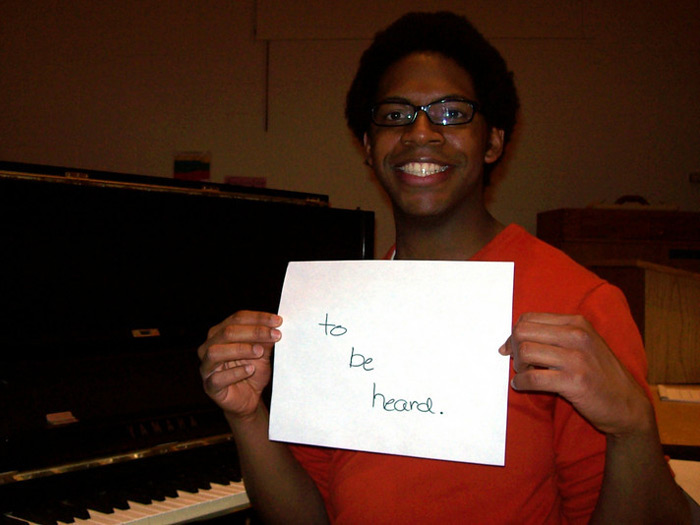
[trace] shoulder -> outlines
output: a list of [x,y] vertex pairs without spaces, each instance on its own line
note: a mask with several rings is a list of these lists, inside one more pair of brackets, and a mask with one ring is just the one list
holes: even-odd
[[513,261],[515,266],[515,299],[527,301],[528,305],[525,311],[551,311],[561,313],[574,313],[586,296],[601,288],[611,287],[605,281],[558,249],[533,236],[520,226],[510,225],[477,255],[481,260]]
[[572,259],[565,253],[528,233],[522,227],[510,226],[503,233],[505,242],[499,248],[501,255],[510,257],[515,263],[514,300],[514,323],[524,312],[544,312],[581,315],[588,320],[640,383],[644,385],[647,365],[641,336],[631,314],[627,300],[622,291]]

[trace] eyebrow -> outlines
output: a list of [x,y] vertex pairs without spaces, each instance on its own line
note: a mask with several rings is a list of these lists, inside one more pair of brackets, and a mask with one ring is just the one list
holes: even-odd
[[378,100],[375,104],[387,103],[404,103],[417,106],[430,104],[441,101],[450,100],[461,100],[472,101],[472,99],[463,95],[459,94],[446,94],[448,95],[443,95],[438,98],[431,101],[426,104],[413,104],[409,99],[402,97],[387,97],[383,99]]
[[408,99],[401,97],[388,97],[375,101],[374,104],[389,103],[411,103]]

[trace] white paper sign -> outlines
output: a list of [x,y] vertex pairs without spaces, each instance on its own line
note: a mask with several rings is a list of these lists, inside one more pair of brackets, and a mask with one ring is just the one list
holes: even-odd
[[497,465],[504,465],[509,358],[498,353],[498,348],[506,341],[512,329],[513,263],[487,262],[406,261],[290,262],[283,289],[279,313],[283,317],[282,336],[275,349],[270,428],[270,439],[298,443],[429,458]]

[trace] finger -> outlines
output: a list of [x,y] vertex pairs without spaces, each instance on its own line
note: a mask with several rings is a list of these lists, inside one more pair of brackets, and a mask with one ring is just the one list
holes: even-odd
[[253,345],[243,344],[235,344],[231,345],[213,345],[207,348],[202,356],[199,369],[202,379],[206,379],[211,375],[223,369],[232,368],[238,366],[253,365],[261,359],[270,359],[272,354],[272,345],[265,345],[257,344]]
[[228,318],[238,324],[245,324],[262,325],[272,327],[279,327],[282,323],[282,317],[274,313],[246,310],[240,310]]
[[524,391],[534,391],[557,392],[561,390],[563,375],[558,369],[539,368],[537,369],[530,369],[516,374],[511,381],[511,385],[515,390]]
[[[557,314],[534,312],[530,312],[521,315],[516,324],[511,335],[499,349],[499,353],[503,355],[512,355],[517,346],[519,341],[533,339],[548,338],[545,340],[540,340],[541,343],[553,344],[568,327],[587,327],[587,322],[582,316],[576,315]],[[564,330],[551,332],[556,327],[560,327]]]
[[236,366],[227,368],[223,368],[213,372],[204,378],[204,389],[209,395],[224,390],[230,386],[245,380],[254,374],[255,368],[251,363],[246,365]]
[[228,346],[234,349],[236,344],[247,344],[248,346],[261,345],[269,352],[273,345],[281,339],[282,334],[279,329],[258,325],[226,325],[217,333],[205,341],[198,349],[198,355],[200,360],[204,360],[212,347]]
[[509,336],[505,343],[500,347],[498,351],[502,355],[508,356],[512,354],[513,346],[512,340],[512,336]]
[[273,328],[279,327],[283,321],[282,317],[276,314],[265,312],[245,310],[241,310],[233,314],[220,323],[212,327],[209,331],[208,337],[210,338],[222,330],[227,326],[232,325],[258,325]]
[[[568,319],[560,319],[556,316],[547,316],[546,320],[541,317],[534,319],[530,317],[520,319],[514,328],[511,338],[512,352],[516,352],[523,342],[536,342],[541,344],[582,349],[587,347],[596,339],[595,334],[590,325],[584,318],[577,316],[562,316]],[[556,322],[540,322],[556,319]]]
[[522,372],[534,368],[543,368],[562,369],[566,367],[567,359],[571,359],[572,350],[566,349],[557,346],[528,342],[521,344],[517,351],[513,355],[513,367],[516,372]]
[[239,343],[268,343],[275,344],[281,337],[281,332],[278,328],[261,325],[228,325],[223,330],[222,336],[219,338],[215,337],[213,340],[220,339],[226,342]]
[[268,346],[268,354],[271,349],[272,345],[255,344],[245,343],[233,343],[231,344],[212,344],[206,347],[201,358],[202,363],[206,365],[210,363],[214,367],[224,362],[230,361],[251,360],[258,359],[264,356],[266,352],[265,346]]
[[576,325],[581,324],[581,322],[586,320],[582,316],[577,314],[573,315],[542,312],[528,312],[521,315],[518,322],[523,321],[552,325]]
[[533,342],[545,345],[560,346],[574,346],[586,337],[584,329],[578,327],[578,325],[560,324],[550,324],[527,320],[521,318],[515,326],[511,335],[499,349],[499,353],[503,355],[510,355],[514,356],[525,343]]

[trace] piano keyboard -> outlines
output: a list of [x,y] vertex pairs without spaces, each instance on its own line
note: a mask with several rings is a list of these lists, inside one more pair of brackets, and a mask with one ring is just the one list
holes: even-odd
[[234,442],[229,441],[215,445],[204,446],[91,468],[32,478],[0,485],[0,525],[41,525],[88,524],[111,525],[122,523],[145,525],[162,525],[214,518],[228,514],[226,519],[233,523],[244,523],[250,514],[244,510],[251,506],[241,478]]
[[[106,525],[128,524],[135,525],[166,525],[191,521],[205,518],[209,519],[226,514],[243,510],[249,507],[249,501],[243,483],[239,482],[232,482],[227,485],[211,483],[211,489],[201,489],[194,493],[178,490],[176,497],[164,497],[161,501],[153,500],[149,503],[141,503],[128,500],[128,509],[115,509],[110,514],[88,508],[83,517],[76,517],[70,522],[55,520],[59,525],[70,523],[77,525],[85,524]],[[44,525],[45,522],[35,522],[25,516],[18,516],[10,514],[5,517],[18,519],[17,524],[25,523],[31,525]]]

